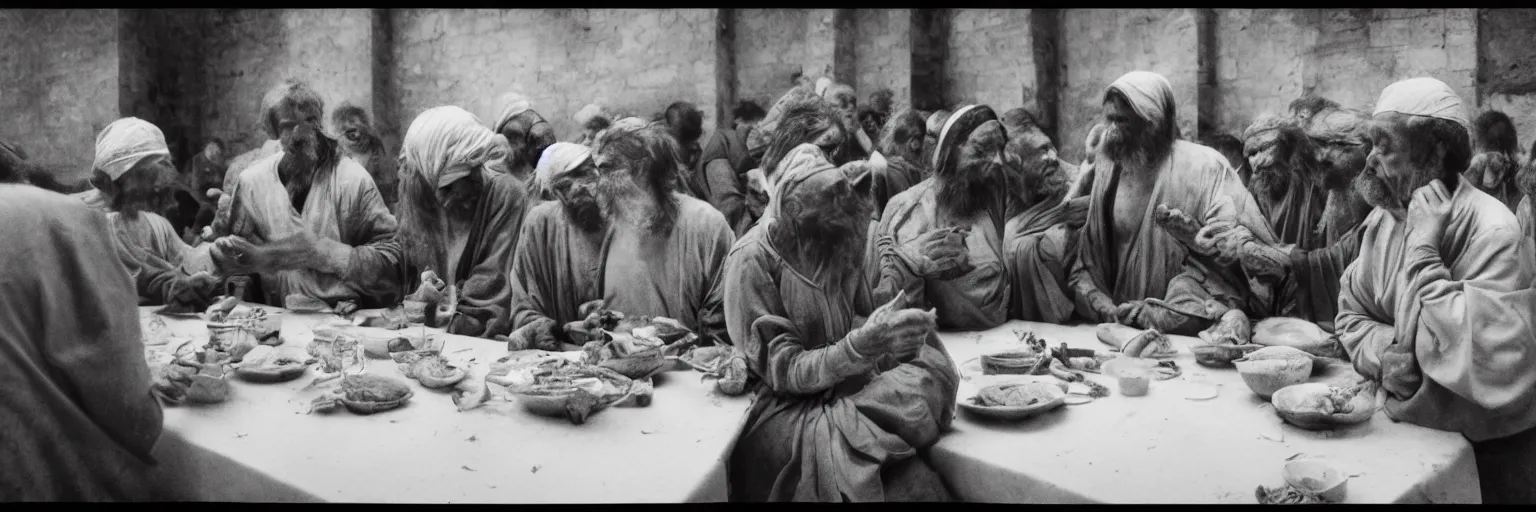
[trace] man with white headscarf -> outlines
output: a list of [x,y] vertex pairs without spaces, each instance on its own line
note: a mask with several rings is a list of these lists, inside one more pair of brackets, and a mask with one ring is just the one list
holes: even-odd
[[[1193,336],[1231,308],[1268,311],[1268,298],[1252,292],[1240,266],[1204,257],[1213,251],[1196,249],[1195,235],[1201,224],[1228,222],[1246,227],[1257,239],[1267,243],[1275,238],[1253,199],[1225,158],[1214,149],[1180,140],[1172,88],[1167,79],[1153,72],[1136,71],[1121,77],[1108,87],[1104,96],[1104,138],[1091,170],[1088,213],[1071,279],[1079,314],[1097,322],[1113,322]],[[1182,217],[1183,223],[1167,223],[1169,219]]]
[[731,501],[824,502],[943,501],[951,497],[941,478],[920,453],[931,447],[951,424],[959,379],[954,363],[936,335],[933,313],[909,306],[901,296],[880,305],[872,296],[860,257],[870,214],[868,165],[862,161],[834,167],[824,149],[808,143],[797,146],[784,158],[768,215],[733,247],[726,265],[725,290],[726,322],[732,338],[747,360],[755,396],[747,421],[728,463]]
[[[6,386],[0,400],[0,501],[139,501],[177,499],[156,492],[160,473],[154,451],[163,429],[161,407],[150,391],[151,376],[141,338],[134,280],[115,257],[113,222],[75,199],[25,184],[0,184],[0,262],[0,318],[0,371]],[[116,157],[103,162],[113,175],[124,165]],[[143,151],[128,150],[116,155],[128,158]],[[108,127],[115,132],[124,125]]]
[[580,308],[586,301],[601,300],[604,308],[632,315],[673,318],[706,339],[727,340],[721,305],[721,269],[734,237],[723,216],[711,206],[678,190],[679,170],[675,140],[662,129],[644,128],[636,131],[610,130],[603,135],[587,159],[580,146],[552,145],[556,150],[549,153],[548,189],[559,201],[542,204],[530,212],[513,267],[525,293],[518,298],[509,349],[544,348],[557,342],[583,343],[563,326],[582,319]]
[[1522,236],[1516,219],[1506,206],[1461,177],[1472,157],[1468,125],[1460,98],[1443,82],[1430,78],[1415,78],[1388,85],[1379,98],[1369,131],[1374,147],[1355,185],[1376,208],[1366,219],[1359,257],[1342,274],[1337,332],[1357,371],[1387,391],[1386,412],[1394,420],[1463,433],[1474,444],[1485,503],[1536,503],[1536,429],[1536,301],[1531,297],[1536,261],[1531,241]]
[[940,329],[985,330],[1006,322],[1009,306],[1009,279],[1004,264],[1003,240],[1007,218],[1008,192],[1004,162],[1006,131],[988,106],[965,106],[950,116],[940,134],[932,163],[933,176],[891,198],[870,236],[865,263],[877,303],[885,301],[903,292],[913,306],[936,308]]
[[[416,296],[436,298],[434,312],[428,315],[429,325],[446,327],[448,333],[487,338],[511,332],[511,304],[515,286],[510,274],[513,255],[518,245],[522,221],[529,204],[526,184],[512,176],[485,169],[488,163],[505,157],[505,146],[498,141],[501,136],[486,128],[477,117],[458,107],[447,106],[428,109],[417,117],[409,127],[402,142],[400,173],[402,197],[398,206],[400,227],[397,235],[408,270],[406,277],[407,289],[420,287]],[[442,277],[446,290],[420,281],[422,270]],[[448,312],[446,319],[435,312]]]
[[110,123],[97,137],[91,182],[106,206],[108,220],[114,234],[116,253],[139,288],[139,305],[169,305],[184,312],[200,311],[212,302],[218,283],[206,244],[195,249],[186,245],[167,219],[157,213],[166,203],[176,174],[163,134],[159,128],[143,120],[129,117]]
[[492,126],[492,131],[504,137],[510,149],[507,156],[501,161],[493,165],[498,171],[508,173],[526,183],[531,183],[534,167],[545,149],[557,141],[553,128],[542,116],[532,109],[531,101],[522,95],[514,92],[508,92],[498,98],[498,115],[496,121]]
[[228,223],[230,235],[217,239],[211,252],[215,262],[225,274],[255,274],[260,277],[261,303],[306,311],[353,307],[370,308],[390,307],[400,302],[402,274],[400,248],[396,239],[397,222],[385,205],[372,176],[355,161],[340,154],[336,142],[320,131],[325,107],[320,97],[305,83],[290,79],[277,86],[275,106],[264,114],[270,132],[279,135],[284,151],[261,160],[242,173],[233,191]]

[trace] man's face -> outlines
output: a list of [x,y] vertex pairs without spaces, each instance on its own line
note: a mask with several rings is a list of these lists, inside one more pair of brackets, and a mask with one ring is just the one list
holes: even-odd
[[1116,95],[1104,103],[1104,131],[1102,145],[1106,154],[1114,161],[1124,164],[1132,164],[1142,168],[1149,163],[1138,156],[1146,156],[1152,131],[1150,123],[1136,114],[1134,110],[1123,97]]
[[833,155],[838,148],[845,142],[846,136],[842,129],[834,123],[830,128],[819,135],[811,142],[828,155]]
[[629,218],[635,225],[644,224],[637,219],[639,212],[636,203],[646,192],[639,184],[638,173],[638,162],[632,162],[618,151],[613,145],[602,147],[592,158],[598,174],[596,195],[604,218],[610,220]]
[[879,133],[881,128],[878,116],[874,115],[864,115],[860,121],[862,128],[866,134],[872,137],[877,136]]
[[529,142],[526,146],[528,151],[525,157],[530,162],[536,162],[541,156],[544,150],[558,141],[551,125],[547,121],[540,120],[533,124],[529,130]]
[[604,226],[604,219],[601,213],[598,200],[599,176],[593,160],[589,158],[574,169],[558,176],[551,181],[551,188],[556,198],[561,204],[569,220],[586,232],[593,232]]
[[217,164],[222,163],[224,157],[222,149],[217,144],[208,144],[204,150],[204,156],[211,162]]
[[856,97],[851,93],[846,92],[835,95],[831,101],[839,113],[845,126],[860,126],[857,117],[857,106]]
[[292,158],[294,164],[308,165],[304,168],[312,168],[319,160],[319,131],[321,124],[320,113],[313,111],[303,111],[312,109],[296,109],[289,105],[283,105],[276,109],[279,138],[285,154],[284,161]]
[[338,130],[343,144],[353,154],[359,152],[374,138],[373,129],[358,116],[346,116],[339,120]]
[[1014,165],[1008,166],[1013,173],[1012,195],[1020,199],[1029,199],[1057,191],[1045,189],[1054,188],[1058,185],[1052,179],[1061,173],[1060,162],[1054,146],[1046,135],[1037,129],[1029,129],[1008,143],[1009,154],[1007,160]]
[[1414,190],[1427,184],[1441,174],[1441,169],[1429,162],[1414,162],[1407,145],[1406,120],[1403,116],[1387,113],[1376,117],[1370,125],[1369,132],[1372,143],[1372,151],[1367,155],[1365,169],[1355,180],[1355,187],[1369,204],[1398,213],[1405,212]]
[[955,155],[951,157],[957,166],[953,171],[939,176],[940,188],[938,198],[939,205],[947,210],[958,219],[973,219],[993,205],[991,200],[1001,188],[1006,138],[1001,124],[996,121],[989,121],[970,133]]
[[1519,189],[1533,201],[1536,201],[1536,154],[1533,154],[1531,159],[1524,164],[1516,176],[1516,182]]
[[115,210],[127,213],[147,212],[160,212],[173,203],[171,197],[172,191],[170,187],[177,174],[170,157],[165,155],[154,155],[141,160],[132,168],[114,182],[116,186],[115,196],[112,200]]

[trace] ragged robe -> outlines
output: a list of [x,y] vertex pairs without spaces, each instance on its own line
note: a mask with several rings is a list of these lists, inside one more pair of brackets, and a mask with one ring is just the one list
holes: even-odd
[[119,212],[110,212],[107,217],[113,232],[117,256],[135,282],[139,297],[139,305],[165,305],[171,297],[167,297],[171,284],[177,279],[202,271],[216,273],[209,255],[209,243],[195,248],[187,246],[178,236],[168,220],[154,213],[141,212],[131,218]]
[[[454,266],[453,282],[459,291],[457,313],[446,327],[450,334],[487,338],[511,332],[514,294],[513,257],[519,244],[523,219],[529,208],[526,184],[514,176],[492,172],[482,172],[485,180],[469,226],[468,239]],[[412,269],[402,278],[407,290],[414,290],[420,285],[420,269]]]
[[611,227],[598,234],[585,234],[569,222],[558,200],[539,205],[529,213],[514,261],[514,274],[521,284],[515,298],[513,330],[546,316],[559,324],[580,320],[578,307],[589,300],[604,299],[606,308],[632,315],[661,316],[678,320],[703,337],[712,336],[726,340],[721,297],[721,273],[734,236],[723,215],[707,203],[680,193],[673,193],[680,209],[676,223],[665,237],[648,236],[628,227]]
[[873,357],[865,358],[852,351],[844,337],[874,310],[867,283],[861,274],[805,276],[789,266],[770,244],[766,235],[771,220],[765,220],[737,243],[726,266],[726,321],[732,338],[747,358],[751,375],[760,381],[745,426],[728,463],[731,501],[871,502],[892,501],[934,501],[948,498],[942,482],[917,453],[935,443],[952,422],[959,378],[953,362],[936,335],[931,337],[914,362],[881,369]]
[[142,342],[133,280],[113,255],[112,229],[105,217],[81,205],[78,200],[26,185],[0,185],[0,238],[0,252],[0,310],[0,426],[0,501],[134,501],[168,499],[154,492],[155,461],[152,452],[162,432],[162,409],[150,392],[151,375]]
[[[1437,253],[1405,247],[1408,227],[1383,210],[1375,210],[1367,219],[1359,258],[1344,271],[1339,302],[1338,335],[1359,373],[1381,383],[1387,394],[1385,410],[1391,419],[1463,434],[1473,443],[1485,503],[1536,503],[1536,372],[1536,243],[1521,235],[1514,216],[1502,202],[1463,181],[1452,194],[1450,219]],[[1383,358],[1383,352],[1412,353],[1412,363]]]
[[[1260,242],[1275,243],[1275,236],[1240,178],[1218,151],[1179,139],[1159,167],[1159,173],[1138,230],[1131,240],[1122,242],[1126,253],[1115,254],[1113,200],[1121,168],[1108,158],[1096,159],[1092,173],[1087,223],[1081,231],[1077,257],[1070,279],[1078,312],[1094,322],[1114,321],[1100,316],[1088,302],[1094,290],[1104,291],[1116,304],[1158,297],[1177,307],[1203,312],[1205,301],[1213,299],[1246,310],[1253,299],[1250,284],[1237,265],[1217,265],[1205,258],[1190,258],[1185,246],[1155,222],[1154,215],[1159,203],[1184,212],[1205,225],[1222,219],[1245,226]],[[1194,320],[1170,330],[1191,336],[1202,328]]]
[[892,198],[927,178],[926,171],[919,163],[910,161],[901,156],[886,157],[886,166],[877,168],[872,176],[871,192],[874,203],[874,221],[878,221]]
[[703,148],[695,174],[696,179],[702,178],[704,199],[724,215],[736,236],[742,236],[755,221],[746,205],[745,174],[756,166],[747,152],[745,138],[751,127],[743,127],[738,129],[720,128],[715,131]]
[[[880,289],[882,280],[892,279],[895,286],[889,289],[893,295],[896,290],[905,290],[907,298],[914,307],[931,307],[937,309],[939,329],[986,330],[1006,322],[1009,309],[1009,279],[1004,264],[1004,220],[1000,214],[984,213],[973,223],[965,242],[971,271],[961,276],[947,280],[920,277],[912,274],[904,265],[882,265],[883,254],[889,250],[884,245],[901,245],[934,229],[954,226],[952,221],[941,218],[937,197],[938,182],[930,178],[892,198],[870,236],[874,242],[867,244],[866,269],[884,268],[887,275],[870,271],[870,287]],[[889,297],[875,297],[879,300]]]
[[1069,264],[1075,256],[1077,233],[1065,225],[1069,205],[1065,202],[1050,201],[1037,204],[1007,220],[1004,235],[1004,265],[1010,280],[1009,319],[1060,324],[1066,322],[1075,310],[1068,279]]
[[284,271],[260,274],[265,304],[284,307],[287,295],[296,294],[323,301],[333,307],[341,300],[355,301],[362,308],[382,308],[395,306],[403,295],[400,249],[394,236],[399,225],[384,203],[371,175],[351,158],[342,158],[332,167],[317,169],[302,212],[296,211],[278,174],[278,165],[284,153],[279,152],[256,163],[241,173],[236,185],[230,212],[230,233],[258,243],[274,241],[307,229],[320,238],[337,241],[346,246],[327,250],[325,269]]

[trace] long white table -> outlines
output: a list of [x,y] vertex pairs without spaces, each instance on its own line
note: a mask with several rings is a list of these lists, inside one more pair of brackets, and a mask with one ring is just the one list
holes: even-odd
[[[333,385],[305,389],[317,374],[312,370],[298,380],[276,384],[251,384],[231,376],[232,392],[228,401],[211,406],[165,406],[166,433],[156,451],[168,480],[180,481],[192,499],[235,501],[325,501],[403,503],[494,503],[725,502],[724,464],[744,419],[750,398],[721,396],[695,372],[669,372],[659,377],[652,403],[647,407],[613,407],[590,416],[584,425],[532,415],[492,387],[493,399],[482,407],[459,413],[448,392],[430,390],[402,377],[393,361],[370,359],[366,372],[400,378],[413,387],[414,397],[401,409],[361,417],[342,409],[329,414],[305,414],[311,400]],[[504,342],[447,335],[443,353],[454,363],[485,365],[506,354]],[[304,347],[313,338],[309,328],[326,315],[285,314],[281,335],[288,346]],[[201,320],[161,317],[173,334],[206,342],[207,328]],[[175,343],[148,347],[156,361],[167,361]],[[141,308],[141,326],[154,317],[153,308]]]
[[[1072,405],[1017,423],[980,422],[959,410],[953,431],[942,438],[931,451],[931,459],[960,499],[977,502],[1044,503],[1256,503],[1256,486],[1282,486],[1281,466],[1294,455],[1325,459],[1353,476],[1347,484],[1347,503],[1480,503],[1479,481],[1470,445],[1462,435],[1394,422],[1379,411],[1369,422],[1330,432],[1310,432],[1282,423],[1269,404],[1248,389],[1235,370],[1197,366],[1187,348],[1199,339],[1172,336],[1183,375],[1167,381],[1153,381],[1147,397],[1121,397],[1114,379],[1090,373],[1086,376],[1109,387],[1112,396],[1081,405]],[[941,338],[959,366],[981,355],[1019,344],[1017,331],[1032,331],[1053,346],[1108,349],[1095,338],[1093,326],[1063,326],[1015,321],[980,333],[942,333]],[[1335,365],[1312,381],[1348,380],[1354,370]],[[1208,400],[1190,400],[1202,381],[1219,385],[1219,396]],[[962,400],[974,394],[976,385],[963,379],[959,395]]]

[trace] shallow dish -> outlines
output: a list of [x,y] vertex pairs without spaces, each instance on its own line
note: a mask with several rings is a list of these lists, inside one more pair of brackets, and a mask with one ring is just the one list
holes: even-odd
[[1191,351],[1194,355],[1197,363],[1207,367],[1226,368],[1233,367],[1233,361],[1261,348],[1261,345],[1253,344],[1238,345],[1216,344],[1204,344],[1190,347]]
[[1343,502],[1346,496],[1346,485],[1348,478],[1342,471],[1324,461],[1316,459],[1303,459],[1288,462],[1281,473],[1288,484],[1301,490],[1315,494],[1320,498],[1329,503],[1338,503]]
[[1285,387],[1275,392],[1271,399],[1276,412],[1285,422],[1302,429],[1315,431],[1326,430],[1362,423],[1370,420],[1376,411],[1374,394],[1367,392],[1356,393],[1349,401],[1350,412],[1340,413],[1325,413],[1313,407],[1306,407],[1307,395],[1325,393],[1330,386],[1318,383],[1305,383]]
[[1248,361],[1242,359],[1234,361],[1234,365],[1245,383],[1254,393],[1266,400],[1270,400],[1275,392],[1289,386],[1305,383],[1311,374],[1312,362],[1310,358],[1298,359],[1275,359]]
[[600,362],[598,366],[610,369],[631,379],[640,380],[647,378],[663,371],[669,362],[663,354],[660,347],[645,350],[623,357],[613,358]]
[[[1051,383],[1032,381],[999,384],[998,386],[1027,386],[1030,393],[1040,396],[1040,401],[1032,405],[1018,406],[989,406],[977,405],[973,402],[974,396],[960,400],[958,404],[963,411],[981,418],[1004,421],[1017,421],[1027,419],[1054,410],[1066,404],[1067,392],[1065,383]],[[978,390],[978,394],[983,390]]]

